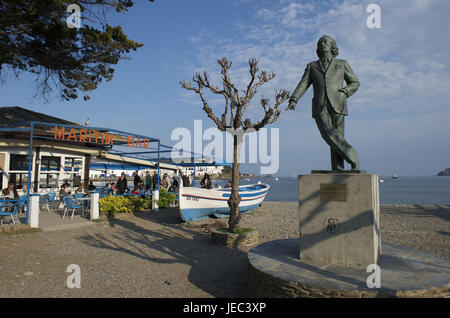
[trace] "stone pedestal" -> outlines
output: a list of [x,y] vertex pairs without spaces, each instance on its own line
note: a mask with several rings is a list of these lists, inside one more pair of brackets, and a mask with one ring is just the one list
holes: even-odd
[[344,266],[357,269],[366,269],[368,265],[378,263],[381,251],[381,242],[379,224],[379,184],[378,175],[353,173],[318,173],[299,176],[300,233],[300,261],[309,261],[320,264],[330,264]]
[[450,297],[450,263],[424,252],[391,244],[383,244],[383,253],[379,259],[380,277],[380,286],[375,286],[368,284],[373,274],[365,270],[333,265],[322,265],[298,259],[299,239],[287,239],[266,242],[248,251],[248,296],[260,298],[289,297],[349,297],[353,298],[366,297]]

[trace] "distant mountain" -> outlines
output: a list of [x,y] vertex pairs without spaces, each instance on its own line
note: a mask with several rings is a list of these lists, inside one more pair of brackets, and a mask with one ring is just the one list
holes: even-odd
[[436,175],[439,176],[450,176],[450,168],[448,168],[446,169],[441,171]]

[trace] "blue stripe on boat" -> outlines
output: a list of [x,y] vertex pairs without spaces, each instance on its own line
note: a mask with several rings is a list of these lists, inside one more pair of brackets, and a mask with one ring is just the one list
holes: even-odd
[[[229,217],[229,207],[224,207],[222,208],[209,208],[197,209],[199,208],[193,209],[184,209],[180,211],[183,220],[187,222],[198,220],[212,215],[218,214],[218,217]],[[246,213],[258,208],[260,204],[256,204],[250,205],[248,206],[240,207],[241,212]]]
[[[243,194],[245,193],[241,194],[240,192],[240,197],[251,197],[258,196],[267,192],[267,189],[261,192],[253,193]],[[231,193],[225,193],[221,196],[224,197],[230,197]]]

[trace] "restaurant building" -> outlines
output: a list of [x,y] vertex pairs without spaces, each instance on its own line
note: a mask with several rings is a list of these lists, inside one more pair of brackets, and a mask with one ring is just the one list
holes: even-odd
[[90,160],[90,156],[99,152],[103,147],[84,145],[70,145],[54,140],[43,140],[40,136],[51,135],[51,131],[57,125],[83,126],[65,120],[29,110],[19,107],[1,107],[0,112],[0,188],[5,188],[9,182],[15,183],[16,188],[20,188],[24,185],[28,185],[30,145],[30,122],[38,122],[52,124],[53,127],[36,127],[31,154],[31,186],[34,192],[38,192],[40,188],[49,188],[58,187],[64,182],[68,182],[73,185],[79,185],[82,179],[84,179],[89,169],[86,165]]
[[[122,169],[126,171],[154,171],[160,179],[162,173],[169,172],[174,175],[186,168],[186,164],[178,165],[168,159],[162,160],[161,154],[168,154],[174,150],[171,146],[161,144],[159,139],[112,129],[82,125],[69,121],[19,107],[0,107],[0,188],[4,189],[12,182],[17,189],[27,186],[26,192],[27,200],[27,224],[30,199],[30,195],[57,191],[62,184],[68,183],[72,187],[79,187],[83,181],[87,191],[92,170],[103,171]],[[214,165],[214,163],[204,163],[200,161],[197,166]],[[196,159],[190,165],[196,173]],[[196,158],[195,154],[191,153],[192,158]],[[156,188],[159,192],[159,182]]]

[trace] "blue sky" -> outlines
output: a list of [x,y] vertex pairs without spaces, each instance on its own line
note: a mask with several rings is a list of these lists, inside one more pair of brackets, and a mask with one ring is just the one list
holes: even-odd
[[[174,128],[185,127],[193,131],[195,118],[203,120],[203,128],[214,126],[203,111],[198,96],[181,88],[177,81],[191,79],[195,72],[208,70],[213,80],[217,80],[218,67],[215,60],[224,56],[233,61],[232,80],[243,88],[248,80],[247,59],[254,56],[260,59],[260,68],[275,72],[277,77],[258,92],[271,97],[275,89],[285,88],[293,92],[307,63],[316,59],[315,50],[317,40],[323,33],[335,37],[340,50],[339,57],[348,61],[361,82],[360,90],[348,100],[349,114],[346,119],[346,139],[358,150],[362,169],[382,175],[434,175],[440,170],[450,166],[450,78],[448,13],[450,9],[450,0],[382,0],[375,2],[381,7],[381,29],[368,29],[366,6],[375,1],[335,1],[245,0],[223,1],[214,0],[170,1],[155,0],[156,2],[139,1],[127,14],[110,14],[110,25],[120,24],[132,40],[144,43],[144,47],[130,54],[131,59],[122,61],[117,66],[113,80],[103,84],[91,94],[91,100],[61,101],[55,93],[49,103],[34,97],[33,78],[24,73],[17,81],[10,77],[0,86],[1,106],[19,106],[82,123],[89,117],[92,126],[113,128],[158,137],[166,144],[174,144],[170,137]],[[278,121],[270,126],[279,128],[280,140],[280,166],[278,175],[285,176],[308,173],[313,169],[330,169],[329,148],[321,138],[311,114],[312,87],[299,102],[295,112],[283,112]],[[223,102],[220,98],[209,96],[210,103],[217,114],[221,114]],[[256,97],[248,112],[255,120],[261,115]],[[258,165],[244,165],[242,171],[259,172]]]

